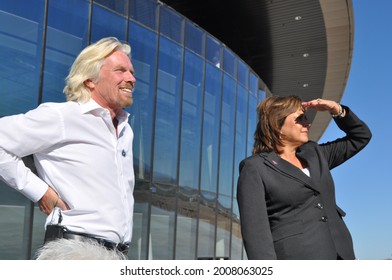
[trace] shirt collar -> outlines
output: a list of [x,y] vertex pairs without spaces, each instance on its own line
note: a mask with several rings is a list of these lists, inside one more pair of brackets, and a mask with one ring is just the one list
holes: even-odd
[[[100,106],[96,101],[91,98],[90,99],[90,100],[85,103],[79,103],[79,106],[80,104],[82,114],[90,113],[94,114],[98,113],[98,114],[103,111],[108,111],[108,110]],[[124,121],[128,121],[128,118],[130,114],[124,110],[120,109],[119,109],[116,114],[117,118],[119,121],[119,123],[122,123]]]
[[84,114],[95,111],[99,111],[106,110],[102,107],[91,98],[90,100],[85,103],[78,103],[80,106],[82,114]]

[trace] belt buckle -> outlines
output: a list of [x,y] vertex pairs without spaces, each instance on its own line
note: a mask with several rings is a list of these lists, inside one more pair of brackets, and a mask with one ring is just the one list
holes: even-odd
[[119,243],[116,245],[116,249],[124,254],[127,254],[128,253],[129,245],[128,243]]

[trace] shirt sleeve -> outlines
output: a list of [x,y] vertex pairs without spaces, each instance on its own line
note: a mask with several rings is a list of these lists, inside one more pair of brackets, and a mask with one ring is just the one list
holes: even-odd
[[62,125],[61,116],[58,111],[45,104],[37,108],[24,114],[5,117],[0,119],[0,179],[7,183],[11,187],[19,191],[32,201],[36,202],[43,196],[49,186],[29,169],[23,162],[22,157],[44,151],[62,140]]
[[37,202],[45,193],[47,191],[48,185],[44,182],[27,167],[21,159],[15,156],[0,148],[0,178],[5,182],[11,187],[17,190],[34,202]]

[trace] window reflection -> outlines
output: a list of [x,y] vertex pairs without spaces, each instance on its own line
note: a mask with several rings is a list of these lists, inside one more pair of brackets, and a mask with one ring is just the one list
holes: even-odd
[[255,94],[251,93],[249,96],[249,100],[248,105],[249,105],[248,114],[248,127],[247,146],[247,150],[246,155],[249,156],[252,154],[253,147],[254,141],[254,133],[256,129],[257,121],[256,119],[257,115],[257,111],[256,113],[257,107],[257,97]]
[[[247,124],[246,126],[248,115],[248,89],[240,85],[238,87],[237,102],[236,117],[235,150],[234,169],[233,181],[235,186],[238,179],[239,173],[239,168],[238,168],[240,161],[246,157],[247,141]],[[232,236],[232,240],[239,240],[241,236],[240,231],[239,220],[239,216],[238,205],[236,199],[236,187],[234,187],[232,198],[232,216],[231,214],[232,220],[231,230]],[[232,259],[241,259],[242,246],[240,246],[238,242],[232,242],[230,245],[231,250],[230,257]],[[248,80],[247,76],[245,79]]]
[[[65,84],[64,81],[74,60],[79,53],[87,44],[87,28],[88,20],[86,17],[89,11],[89,7],[88,3],[75,0],[68,1],[67,0],[49,1],[47,37],[45,56],[44,92],[42,102],[61,102],[65,101],[65,96],[62,90]],[[79,8],[72,10],[68,9],[70,4]]]
[[181,132],[180,170],[179,183],[180,187],[189,187],[194,189],[198,189],[200,158],[200,143],[202,108],[202,103],[203,97],[202,93],[203,87],[202,83],[203,75],[203,61],[193,53],[186,51],[185,56],[185,62],[182,103]]
[[221,125],[219,163],[219,179],[218,208],[220,208],[218,213],[217,220],[216,255],[218,257],[229,257],[231,222],[230,215],[231,217],[233,183],[234,139],[235,112],[236,96],[236,81],[227,75],[224,75],[222,103]]
[[210,62],[218,68],[221,68],[222,60],[222,48],[220,45],[220,43],[210,36],[207,36],[206,45],[206,60]]
[[239,170],[238,168],[240,161],[246,157],[247,139],[247,126],[246,126],[248,114],[248,94],[247,89],[239,85],[238,90],[237,99],[236,122],[235,144],[234,175],[234,182],[236,182],[239,174]]
[[230,50],[225,48],[224,51],[224,59],[223,68],[226,73],[233,77],[236,77],[236,60],[233,54]]
[[182,72],[182,48],[176,44],[161,36],[160,41],[157,84],[157,91],[156,112],[154,146],[154,181],[172,184],[177,183],[177,170],[179,139],[179,113],[181,98],[180,99]]
[[174,245],[175,219],[176,193],[177,189],[175,186],[171,186],[160,184],[156,184],[152,186],[151,212],[150,223],[150,234],[149,259],[173,259],[174,255],[173,247]]
[[187,260],[191,259],[195,259],[196,251],[197,220],[198,218],[198,194],[196,190],[185,188],[180,187],[177,193],[177,210],[175,249],[175,259],[183,259]]
[[186,23],[185,42],[185,46],[190,49],[196,53],[200,55],[204,54],[203,49],[204,51],[203,45],[204,47],[204,35],[203,31],[192,23],[188,21]]
[[131,0],[129,1],[130,9],[130,17],[136,21],[150,28],[155,30],[156,28],[156,0]]
[[238,61],[238,71],[237,69],[238,77],[238,83],[245,87],[246,89],[248,86],[248,80],[249,74],[248,76],[249,70],[248,68],[243,61],[239,60]]
[[112,36],[116,37],[120,40],[126,40],[126,28],[127,24],[126,17],[120,17],[113,11],[104,7],[97,5],[93,5],[93,12],[94,20],[92,23],[91,37],[91,41],[94,42],[104,37],[108,37]]
[[[0,52],[2,56],[0,83],[7,90],[0,94],[0,114],[6,115],[24,112],[35,107],[39,102],[54,101],[64,101],[64,79],[75,57],[88,43],[106,36],[115,36],[123,40],[128,39],[132,48],[132,57],[137,79],[133,106],[127,108],[131,115],[130,122],[134,132],[134,168],[136,177],[133,238],[129,259],[168,259],[223,258],[240,259],[246,257],[242,245],[235,192],[239,161],[251,153],[256,122],[256,105],[265,95],[264,89],[259,90],[259,78],[229,49],[216,39],[170,8],[154,0],[111,1],[59,0],[54,1],[36,0],[30,5],[24,0],[0,1],[0,28]],[[5,185],[0,183],[0,206],[7,214],[0,217],[1,236],[0,243],[0,259],[32,258],[28,255],[31,250],[35,251],[42,244],[45,216],[31,202]],[[49,3],[47,26],[44,26],[45,3]],[[156,31],[156,18],[160,19],[160,35]],[[46,33],[46,41],[44,45],[42,35]],[[40,48],[46,46],[45,52]]]
[[249,156],[252,154],[253,147],[254,141],[254,133],[256,128],[257,122],[257,111],[256,113],[258,102],[258,83],[259,81],[257,76],[252,72],[250,72],[249,77],[249,90],[248,111],[248,115],[247,119],[248,121],[247,128],[248,132],[247,139],[247,148],[246,155]]
[[236,84],[234,80],[228,76],[224,75],[223,91],[222,98],[221,130],[220,138],[219,181],[219,192],[220,196],[219,199],[223,207],[230,209],[231,207],[231,200],[226,198],[230,198],[232,193],[233,181],[234,137],[235,113],[236,91]]
[[130,23],[130,42],[132,50],[132,61],[135,71],[137,81],[136,83],[135,92],[133,96],[134,102],[132,106],[126,109],[131,113],[131,123],[134,134],[133,151],[135,176],[139,179],[151,180],[151,153],[152,143],[155,93],[156,58],[156,49],[157,37],[156,33],[149,30],[137,24]]
[[25,9],[24,1],[20,0],[14,1],[1,1],[0,6],[0,46],[1,68],[0,83],[2,91],[0,95],[0,111],[2,116],[25,112],[33,108],[38,104],[40,68],[39,67],[42,57],[42,51],[38,46],[42,46],[42,27],[36,23],[43,21],[44,15],[44,1],[39,1],[30,9]]
[[[99,3],[106,7],[107,8],[111,9],[125,16],[127,16],[128,10],[128,4],[129,0],[115,0],[117,1],[109,0],[94,0],[94,2]],[[133,3],[134,0],[132,0]]]
[[[215,258],[215,248],[216,226],[216,211],[215,211],[217,204],[216,199],[212,200],[206,198],[209,196],[205,196],[206,192],[202,192],[201,199],[199,209],[199,214],[198,237],[197,258],[202,259]],[[209,195],[212,196],[216,196],[216,193]]]
[[165,6],[160,6],[160,32],[163,34],[176,42],[181,44],[183,41],[183,34],[182,30],[183,18]]
[[218,164],[219,142],[220,124],[221,100],[222,72],[214,66],[207,64],[206,67],[204,101],[203,124],[203,137],[201,153],[202,162],[201,167],[201,188],[202,192],[207,191],[216,196],[217,186]]

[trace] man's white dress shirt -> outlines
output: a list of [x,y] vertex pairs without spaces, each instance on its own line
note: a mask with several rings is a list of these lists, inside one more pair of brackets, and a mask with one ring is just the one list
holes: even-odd
[[[133,132],[128,122],[128,113],[121,111],[116,115],[119,121],[117,134],[108,110],[100,107],[95,101],[91,100],[83,105],[76,102],[52,103],[45,103],[27,113],[0,118],[0,178],[19,191],[34,202],[38,201],[44,194],[50,185],[68,205],[71,210],[61,211],[63,219],[61,224],[65,226],[72,231],[90,234],[116,242],[130,242],[132,235],[132,231],[134,200],[133,196],[134,184],[133,156],[132,152]],[[34,159],[39,177],[34,174],[24,164],[21,158],[34,153]],[[55,209],[46,219],[46,224],[57,224],[59,208]]]

